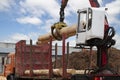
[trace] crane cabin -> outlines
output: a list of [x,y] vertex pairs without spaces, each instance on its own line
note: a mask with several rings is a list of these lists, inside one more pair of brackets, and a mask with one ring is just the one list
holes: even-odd
[[101,40],[104,38],[104,29],[105,15],[105,8],[85,8],[83,9],[79,9],[78,12],[78,23],[76,33],[76,44],[79,45],[89,45],[88,41],[92,41]]

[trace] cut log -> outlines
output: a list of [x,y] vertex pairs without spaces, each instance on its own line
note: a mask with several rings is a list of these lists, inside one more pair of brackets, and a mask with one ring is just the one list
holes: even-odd
[[[67,74],[72,74],[70,75],[79,74],[84,74],[85,72],[85,70],[79,70],[71,69],[67,69]],[[33,70],[33,74],[39,75],[37,74],[44,75],[48,75],[49,74],[49,70],[47,69],[43,69],[39,70]],[[62,71],[63,73],[62,69],[53,69],[53,74],[57,76],[62,76]],[[26,74],[30,74],[30,70],[26,70],[25,73]],[[89,71],[86,71],[87,74]]]
[[[77,26],[75,25],[74,25],[70,27],[65,27],[60,30],[59,34],[62,36],[64,34],[66,34],[66,38],[73,36],[76,34],[76,30]],[[49,33],[44,35],[39,36],[37,43],[38,45],[44,43],[46,43],[50,41],[50,37],[52,37],[53,42],[55,39],[52,35],[53,34]]]

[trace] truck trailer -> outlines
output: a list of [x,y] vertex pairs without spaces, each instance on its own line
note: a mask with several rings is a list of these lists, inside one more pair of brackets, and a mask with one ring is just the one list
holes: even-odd
[[[71,68],[67,68],[66,63],[67,62],[64,53],[63,55],[65,47],[63,45],[62,48],[63,46],[62,52],[63,50],[62,57],[62,67],[60,68],[55,68],[53,67],[52,58],[52,54],[51,49],[52,51],[52,47],[51,40],[49,44],[37,45],[32,45],[32,41],[30,45],[26,44],[26,41],[24,40],[22,40],[16,43],[15,53],[9,53],[7,57],[5,58],[3,62],[4,62],[4,72],[3,77],[4,75],[7,79],[8,80],[118,80],[120,79],[120,75],[118,74],[114,74],[109,71],[105,69],[104,69],[100,71],[95,71],[95,69],[86,68],[85,70],[78,70]],[[103,72],[103,74],[99,73],[97,72]],[[104,73],[108,73],[109,74],[104,74]]]
[[[13,52],[9,53],[7,57],[5,58],[3,62],[4,62],[4,71],[3,75],[8,79],[6,80],[42,80],[40,79],[45,80],[47,79],[52,80],[54,79],[55,80],[61,79],[59,80],[66,79],[71,79],[73,75],[80,74],[89,73],[93,70],[89,71],[91,70],[76,70],[72,68],[67,69],[66,65],[66,61],[65,58],[62,58],[63,63],[61,68],[55,68],[53,67],[52,58],[52,46],[51,42],[53,41],[50,41],[50,43],[41,45],[32,45],[32,41],[30,41],[30,45],[26,44],[26,41],[24,40],[22,40],[16,43],[15,52]],[[63,57],[66,55],[62,55]]]

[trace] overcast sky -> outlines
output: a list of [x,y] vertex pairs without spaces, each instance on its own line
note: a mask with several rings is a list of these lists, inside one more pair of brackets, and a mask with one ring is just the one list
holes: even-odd
[[[61,0],[0,0],[0,42],[10,42],[15,43],[20,40],[22,39],[27,40],[31,39],[35,41],[33,42],[36,42],[38,37],[46,33],[50,32],[50,26],[59,21],[59,12],[60,4]],[[114,27],[116,31],[116,35],[114,38],[116,39],[116,43],[115,47],[120,49],[120,0],[98,0],[102,8],[103,7],[107,7],[108,9],[107,14],[108,20],[110,25]],[[68,3],[67,7],[65,10],[65,21],[69,26],[77,23],[77,10],[86,7],[90,7],[89,0],[69,0]],[[75,45],[75,37],[73,37],[68,39],[69,42],[70,40],[70,45]],[[60,42],[59,43],[60,45]]]

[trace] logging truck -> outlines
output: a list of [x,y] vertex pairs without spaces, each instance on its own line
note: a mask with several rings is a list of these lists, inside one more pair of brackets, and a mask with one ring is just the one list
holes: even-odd
[[88,69],[90,68],[83,70],[77,70],[72,68],[68,69],[66,66],[66,60],[64,52],[65,46],[61,46],[63,47],[62,51],[62,67],[60,68],[53,68],[52,59],[52,40],[50,40],[50,43],[46,44],[36,45],[32,45],[32,43],[30,40],[30,45],[26,44],[26,41],[24,40],[22,40],[16,43],[15,53],[9,53],[7,57],[5,58],[3,62],[4,62],[4,74],[3,74],[7,79],[8,80],[47,80],[45,79],[54,80],[64,80],[62,79],[69,80],[119,80],[120,78],[120,76],[118,74],[114,74],[106,69],[104,71],[104,69],[100,71],[95,71],[95,69]]
[[[87,70],[85,70],[87,71],[83,70],[67,69],[65,66],[67,65],[64,65],[60,68],[53,68],[52,65],[53,65],[52,62],[52,50],[51,52],[52,48],[52,45],[50,44],[32,45],[32,41],[29,42],[31,42],[30,45],[26,44],[26,41],[24,40],[22,40],[16,43],[15,53],[9,53],[7,57],[6,56],[3,62],[4,62],[4,71],[3,75],[8,79],[6,80],[38,80],[43,79],[41,80],[50,79],[52,80],[55,79],[53,80],[62,79],[60,80],[65,79],[71,79],[72,75],[79,74],[84,74],[84,72],[89,73],[91,72]],[[64,63],[63,64],[66,62],[64,57],[63,59]]]

